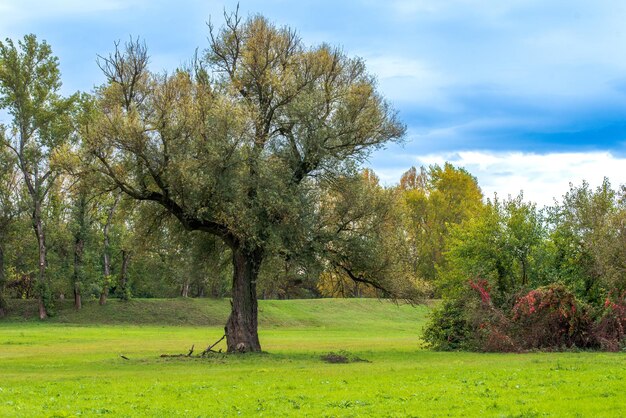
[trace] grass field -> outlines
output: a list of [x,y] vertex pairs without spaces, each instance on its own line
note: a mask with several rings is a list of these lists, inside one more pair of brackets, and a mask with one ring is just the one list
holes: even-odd
[[[216,355],[209,358],[159,358],[162,353],[185,353],[193,343],[200,350],[221,336],[228,302],[203,300],[139,301],[124,304],[114,300],[104,309],[90,303],[79,315],[62,306],[56,318],[44,323],[30,319],[29,306],[17,306],[17,315],[0,322],[0,416],[46,417],[107,415],[114,416],[269,416],[511,416],[522,417],[547,416],[626,416],[626,353],[551,353],[505,354],[443,353],[421,349],[419,336],[428,308],[401,306],[373,300],[327,300],[261,301],[261,341],[266,354]],[[319,358],[322,354],[343,349],[369,362],[326,364]]]

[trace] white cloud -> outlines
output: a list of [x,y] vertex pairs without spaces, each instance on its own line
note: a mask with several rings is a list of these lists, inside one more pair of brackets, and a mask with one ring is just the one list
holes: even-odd
[[[584,179],[593,187],[598,187],[607,176],[614,186],[626,184],[626,158],[618,157],[609,152],[582,152],[538,154],[532,153],[514,152],[464,151],[459,153],[435,154],[414,157],[414,164],[418,166],[422,165],[441,164],[449,162],[456,166],[463,167],[476,177],[486,197],[492,197],[496,192],[500,197],[515,196],[522,190],[526,200],[535,202],[540,206],[554,204],[554,199],[560,200],[569,189],[569,184],[580,185]],[[403,170],[377,170],[384,183],[389,184],[397,182]]]

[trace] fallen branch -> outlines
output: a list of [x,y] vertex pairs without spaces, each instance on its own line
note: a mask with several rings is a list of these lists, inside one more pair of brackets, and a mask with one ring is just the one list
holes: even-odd
[[211,350],[226,337],[226,334],[224,334],[221,338],[211,345],[204,350],[201,354],[202,357],[206,356],[209,352],[220,353],[221,353],[221,349],[218,351]]
[[159,356],[162,358],[168,358],[187,357],[191,357],[194,351],[194,349],[195,345],[192,345],[188,353],[186,354],[163,354]]
[[[224,339],[227,335],[223,335],[221,338],[211,345],[201,353],[195,357],[205,357],[209,353],[222,353],[221,349],[217,351],[213,350],[214,347]],[[160,357],[163,358],[173,358],[192,357],[194,351],[195,345],[192,345],[187,354],[161,354]],[[123,358],[128,359],[127,357],[121,356]]]

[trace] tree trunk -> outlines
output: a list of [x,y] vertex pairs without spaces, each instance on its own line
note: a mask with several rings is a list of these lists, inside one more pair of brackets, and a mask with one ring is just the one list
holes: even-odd
[[181,291],[181,296],[184,298],[188,298],[189,294],[189,286],[190,288],[189,280],[187,277],[183,283]]
[[41,215],[41,207],[36,203],[33,215],[33,226],[37,238],[38,244],[39,263],[38,268],[38,294],[39,316],[42,320],[47,318],[48,314],[47,310],[48,306],[46,306],[50,301],[50,296],[45,274],[46,264],[46,250],[45,235]]
[[126,300],[130,300],[130,291],[128,288],[128,267],[130,260],[131,256],[131,252],[126,250],[121,250],[122,259],[122,263],[120,273],[120,278],[119,282],[121,290],[120,295],[121,299]]
[[104,278],[103,285],[100,296],[99,300],[99,304],[102,305],[106,304],[109,292],[110,281],[111,273],[111,266],[109,250],[109,244],[108,235],[106,235],[104,243],[105,248],[104,255]]
[[75,307],[78,311],[82,308],[81,291],[82,274],[83,264],[83,260],[84,240],[80,236],[76,238],[74,252],[74,275],[73,279],[74,295],[74,301]]
[[6,282],[6,278],[4,268],[4,248],[0,242],[0,318],[6,316],[8,308],[5,296]]
[[100,306],[106,304],[109,292],[111,273],[110,248],[109,235],[110,229],[113,219],[113,215],[121,197],[121,192],[116,195],[113,205],[109,209],[106,222],[103,229],[104,243],[104,280],[99,301]]
[[232,299],[231,303],[232,307],[231,313],[225,328],[228,352],[260,352],[261,348],[258,336],[258,305],[256,291],[256,282],[263,257],[263,252],[259,249],[251,251],[246,251],[242,248],[234,248],[232,252],[234,272],[233,276]]

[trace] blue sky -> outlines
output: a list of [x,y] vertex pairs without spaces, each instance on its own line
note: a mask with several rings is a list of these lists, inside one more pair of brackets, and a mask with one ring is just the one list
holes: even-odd
[[[523,188],[526,197],[543,205],[564,194],[569,182],[580,183],[584,177],[594,186],[607,175],[615,185],[626,182],[626,5],[618,0],[506,0],[449,0],[255,1],[240,1],[242,14],[261,13],[277,23],[295,27],[308,45],[324,42],[342,46],[348,54],[364,57],[371,72],[377,76],[381,91],[398,110],[409,131],[404,146],[394,145],[371,156],[370,163],[386,184],[393,184],[409,166],[451,161],[476,175],[486,194],[515,195]],[[223,9],[233,9],[236,3],[193,0],[0,0],[0,37],[17,38],[31,32],[48,41],[61,61],[65,91],[88,90],[103,80],[94,58],[112,50],[113,41],[137,35],[145,39],[151,53],[153,70],[172,69],[190,58],[196,47],[205,48],[209,16],[219,25]]]

